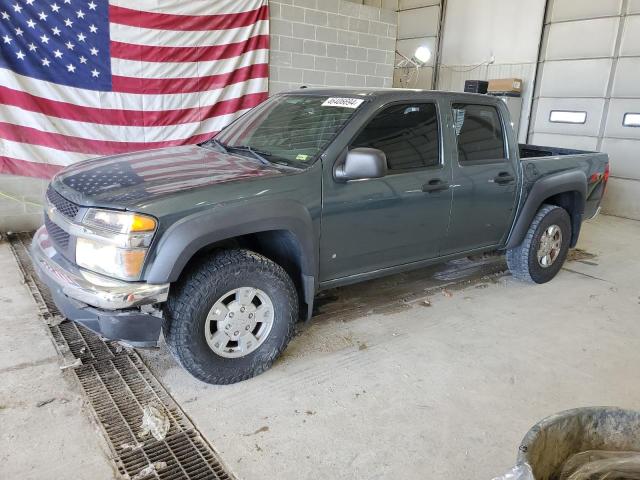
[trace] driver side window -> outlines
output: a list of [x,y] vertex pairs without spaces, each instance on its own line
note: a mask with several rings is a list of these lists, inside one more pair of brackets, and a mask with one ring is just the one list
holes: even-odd
[[437,110],[434,103],[413,103],[389,106],[376,115],[361,132],[351,144],[351,148],[367,147],[379,149],[386,155],[389,172],[431,167],[438,166],[440,162],[439,130]]

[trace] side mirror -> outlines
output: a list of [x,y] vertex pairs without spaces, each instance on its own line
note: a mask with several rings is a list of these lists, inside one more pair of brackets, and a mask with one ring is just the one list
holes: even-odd
[[356,148],[349,151],[343,163],[336,167],[335,174],[335,179],[343,181],[358,180],[384,177],[387,173],[387,162],[385,153],[380,150],[372,148]]

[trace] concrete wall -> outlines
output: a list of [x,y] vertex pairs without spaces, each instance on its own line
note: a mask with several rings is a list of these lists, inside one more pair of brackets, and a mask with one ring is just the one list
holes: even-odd
[[43,222],[42,215],[42,200],[44,195],[44,191],[48,182],[43,180],[25,177],[20,177],[5,175],[0,175],[0,233],[12,231],[16,232],[33,230]]
[[508,78],[515,77],[524,79],[523,110],[520,122],[520,140],[525,142],[529,117],[529,104],[532,98],[538,52],[542,29],[545,6],[545,0],[448,0],[442,37],[441,57],[439,63],[437,89],[459,91],[464,89],[464,80],[473,79],[485,80],[495,78]]
[[389,87],[392,83],[397,21],[397,14],[393,10],[341,0],[289,0],[270,2],[271,24],[270,93],[298,88],[302,85],[313,86]]

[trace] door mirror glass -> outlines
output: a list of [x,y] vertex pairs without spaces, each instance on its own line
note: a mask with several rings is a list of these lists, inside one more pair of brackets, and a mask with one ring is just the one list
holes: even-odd
[[348,152],[345,161],[335,169],[335,179],[344,181],[368,179],[384,177],[387,173],[387,160],[384,152],[378,149],[361,147],[353,149]]

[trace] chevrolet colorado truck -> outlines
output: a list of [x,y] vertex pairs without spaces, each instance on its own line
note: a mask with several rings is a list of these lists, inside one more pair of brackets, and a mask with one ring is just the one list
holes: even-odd
[[560,269],[570,248],[576,244],[583,220],[596,215],[609,177],[609,162],[606,154],[518,144],[504,103],[487,95],[408,90],[305,89],[279,94],[246,113],[205,143],[112,156],[73,164],[54,177],[46,193],[45,224],[36,232],[31,249],[34,264],[63,315],[105,337],[137,346],[157,345],[161,332],[177,361],[196,378],[214,384],[235,383],[266,371],[287,346],[298,320],[310,318],[317,291],[483,252],[504,251],[513,276],[536,284],[550,281]]

